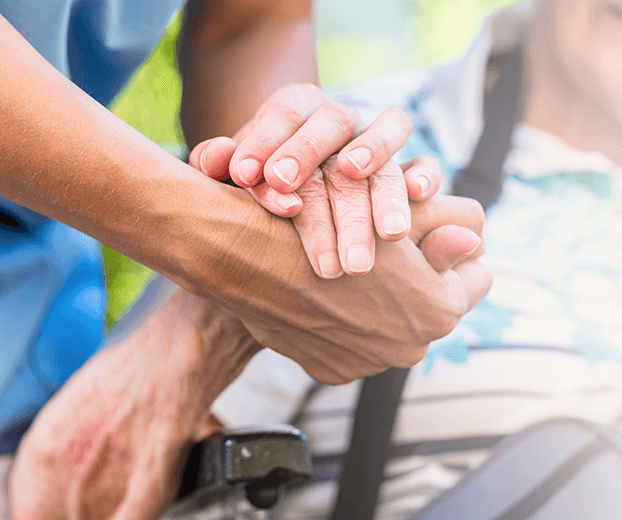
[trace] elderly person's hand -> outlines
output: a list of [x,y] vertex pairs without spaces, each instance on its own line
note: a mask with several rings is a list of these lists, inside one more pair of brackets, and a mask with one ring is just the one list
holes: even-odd
[[20,445],[10,476],[11,519],[15,520],[124,519],[146,520],[159,518],[174,498],[189,445],[211,434],[212,428],[209,417],[209,408],[214,399],[241,371],[254,353],[261,348],[238,321],[208,302],[179,290],[169,302],[148,319],[140,329],[126,340],[97,354],[62,388],[37,416]]
[[[278,90],[262,105],[256,117],[230,140],[225,138],[212,139],[196,145],[190,156],[190,164],[213,178],[221,180],[229,178],[245,188],[265,208],[278,216],[287,217],[311,213],[303,208],[302,192],[296,194],[293,189],[303,189],[307,200],[322,198],[331,201],[335,215],[335,226],[309,226],[315,219],[297,219],[296,224],[311,264],[318,275],[325,278],[336,278],[344,272],[351,274],[365,274],[372,268],[375,248],[374,229],[382,240],[395,241],[405,238],[410,228],[409,200],[424,200],[436,192],[440,183],[441,172],[437,162],[427,158],[414,162],[404,171],[390,160],[392,155],[404,145],[411,131],[411,125],[406,115],[396,108],[385,111],[365,131],[356,110],[329,101],[317,86],[292,84]],[[346,144],[336,156],[342,175],[339,179],[326,179],[327,187],[308,179],[322,175],[320,165]],[[282,180],[283,164],[296,169],[297,175],[290,186]],[[206,167],[206,161],[213,165],[215,154],[223,156],[221,168]],[[250,164],[254,171],[247,181],[244,175]],[[365,162],[354,158],[366,153]],[[233,153],[229,164],[224,158]]]

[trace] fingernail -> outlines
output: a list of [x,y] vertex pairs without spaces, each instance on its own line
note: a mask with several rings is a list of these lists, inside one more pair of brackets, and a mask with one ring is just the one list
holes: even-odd
[[295,160],[290,158],[286,158],[279,161],[273,165],[273,170],[275,174],[281,181],[290,186],[293,185],[298,173],[298,165]]
[[482,241],[480,237],[479,239],[476,246],[472,248],[473,249],[469,251],[456,256],[452,263],[451,262],[450,268],[454,267],[454,266],[470,257],[479,247]]
[[421,195],[424,195],[425,193],[428,189],[430,185],[430,182],[427,177],[423,176],[418,176],[416,179],[417,183],[420,185],[421,189]]
[[330,279],[338,278],[343,272],[337,253],[329,251],[319,255],[318,259],[319,269],[323,278]]
[[390,235],[396,235],[404,232],[407,228],[407,223],[404,217],[401,213],[397,212],[393,212],[386,215],[383,220],[383,228],[385,232]]
[[237,170],[238,175],[239,179],[243,184],[250,185],[254,182],[258,175],[260,170],[260,166],[257,160],[248,158],[243,160],[238,163]]
[[481,245],[482,239],[478,237],[478,240],[476,245],[469,251],[461,255],[461,259],[465,259],[473,254],[479,247]]
[[280,208],[286,210],[296,206],[301,203],[300,199],[297,195],[293,193],[285,194],[281,194],[279,193],[276,197],[276,201]]
[[372,266],[372,258],[369,249],[365,246],[359,245],[361,246],[352,246],[347,251],[347,264],[349,269],[354,273],[365,273],[371,270]]
[[346,156],[348,159],[355,167],[358,171],[362,171],[369,164],[371,160],[371,152],[366,148],[360,147],[362,148],[357,148],[349,152]]
[[206,170],[205,165],[205,161],[207,154],[208,149],[211,144],[211,141],[202,151],[199,158],[199,168],[203,173],[207,173]]

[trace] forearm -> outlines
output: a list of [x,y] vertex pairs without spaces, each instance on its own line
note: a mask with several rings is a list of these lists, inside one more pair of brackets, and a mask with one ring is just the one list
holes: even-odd
[[129,339],[102,352],[81,369],[41,412],[20,446],[11,477],[11,499],[12,517],[16,520],[86,518],[101,519],[130,517],[142,520],[159,518],[175,493],[186,449],[192,443],[210,434],[215,424],[208,417],[209,408],[214,399],[235,377],[259,348],[237,321],[215,307],[181,291]]
[[48,64],[4,19],[0,18],[0,140],[0,195],[83,231],[104,243],[187,286],[192,266],[202,273],[202,287],[192,286],[193,291],[213,292],[210,282],[211,264],[249,247],[238,239],[245,234],[238,228],[246,226],[246,219],[265,212],[255,206],[249,196],[223,186],[179,161],[124,123],[77,88]]
[[183,82],[182,125],[188,144],[192,147],[202,140],[219,135],[232,135],[245,123],[252,118],[260,104],[277,88],[291,82],[318,82],[314,32],[311,17],[311,1],[305,0],[214,1],[192,0],[188,3],[179,44]]

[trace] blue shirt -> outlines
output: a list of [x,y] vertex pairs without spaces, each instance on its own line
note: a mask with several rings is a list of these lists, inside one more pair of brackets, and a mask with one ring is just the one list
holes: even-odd
[[[106,299],[100,245],[92,238],[0,197],[0,455],[14,452],[24,431],[38,411],[62,385],[102,344],[104,337],[103,321]],[[56,68],[99,102],[107,106],[136,68],[150,53],[183,0],[0,0],[0,13]]]

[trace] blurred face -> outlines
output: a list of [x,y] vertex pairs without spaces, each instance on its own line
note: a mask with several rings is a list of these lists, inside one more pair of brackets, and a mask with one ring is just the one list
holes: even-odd
[[573,94],[577,94],[589,105],[593,106],[618,125],[622,125],[622,0],[547,0],[542,16],[549,19],[551,29],[547,38],[552,52],[551,70]]

